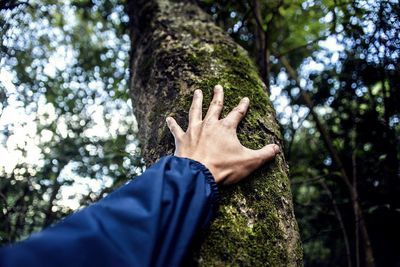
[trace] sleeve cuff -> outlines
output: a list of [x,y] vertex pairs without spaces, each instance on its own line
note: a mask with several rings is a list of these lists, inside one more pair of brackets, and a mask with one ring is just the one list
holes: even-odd
[[195,160],[188,158],[184,158],[188,160],[189,160],[191,164],[190,165],[195,169],[200,171],[204,174],[206,181],[209,185],[211,189],[211,198],[213,206],[213,210],[216,211],[220,197],[219,192],[218,186],[215,181],[214,177],[207,167],[201,163]]

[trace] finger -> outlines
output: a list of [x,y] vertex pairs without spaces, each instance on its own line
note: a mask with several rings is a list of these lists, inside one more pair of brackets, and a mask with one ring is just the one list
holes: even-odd
[[280,149],[278,145],[274,144],[269,144],[260,149],[256,150],[250,150],[253,152],[251,152],[254,159],[259,159],[260,161],[260,165],[261,165],[273,159],[280,151]]
[[228,124],[236,128],[245,115],[248,109],[249,105],[249,98],[245,97],[240,102],[226,117],[224,120],[226,120]]
[[213,119],[218,120],[219,117],[223,108],[224,96],[223,87],[220,85],[216,85],[214,88],[214,95],[207,113],[205,117],[205,119]]
[[202,91],[198,89],[199,90],[195,90],[193,97],[192,103],[189,112],[189,127],[191,124],[195,124],[201,122],[202,118],[202,104],[203,96]]
[[179,139],[183,136],[184,132],[180,126],[178,124],[175,119],[171,117],[167,117],[166,119],[167,125],[169,129],[173,135],[175,139]]

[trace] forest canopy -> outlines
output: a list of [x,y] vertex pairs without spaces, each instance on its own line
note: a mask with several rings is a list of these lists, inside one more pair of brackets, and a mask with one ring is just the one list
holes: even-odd
[[[398,1],[290,0],[259,1],[255,0],[221,1],[195,1],[222,28],[247,51],[256,65],[276,110],[284,140],[283,148],[288,162],[296,217],[299,224],[306,266],[361,266],[372,254],[377,266],[394,266],[400,263],[400,256],[397,252],[400,220],[400,137],[400,6]],[[5,244],[20,240],[82,207],[97,200],[143,171],[145,167],[136,133],[139,127],[132,113],[132,104],[129,98],[130,23],[124,0],[75,0],[65,1],[45,0],[27,1],[7,0],[0,3],[0,243]]]

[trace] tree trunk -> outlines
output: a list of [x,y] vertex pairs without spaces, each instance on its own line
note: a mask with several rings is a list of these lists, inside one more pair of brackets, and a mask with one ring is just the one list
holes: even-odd
[[[254,65],[248,57],[246,52],[212,22],[211,18],[194,4],[163,0],[130,0],[127,5],[130,18],[130,32],[132,43],[130,92],[133,103],[134,112],[139,124],[139,137],[144,158],[147,164],[151,164],[164,155],[173,153],[173,139],[166,126],[165,119],[167,115],[173,115],[184,129],[187,125],[187,117],[193,91],[198,88],[204,90],[204,113],[211,98],[213,85],[220,84],[225,88],[225,104],[224,115],[236,105],[242,97],[248,96],[251,102],[248,114],[238,129],[239,138],[244,145],[251,148],[259,148],[268,143],[281,143],[281,133],[275,117],[275,113]],[[232,187],[220,188],[221,198],[217,216],[207,231],[205,239],[198,243],[190,263],[195,265],[210,266],[295,266],[302,265],[302,252],[297,225],[294,216],[288,176],[288,168],[281,153],[272,163],[263,167],[243,182]]]

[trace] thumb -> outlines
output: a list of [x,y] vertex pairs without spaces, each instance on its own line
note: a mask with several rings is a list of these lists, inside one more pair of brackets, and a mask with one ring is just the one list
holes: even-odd
[[253,155],[257,158],[262,159],[263,164],[264,163],[267,162],[271,160],[279,153],[280,153],[280,148],[278,145],[274,144],[269,144],[258,150],[253,150]]

